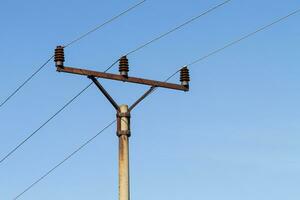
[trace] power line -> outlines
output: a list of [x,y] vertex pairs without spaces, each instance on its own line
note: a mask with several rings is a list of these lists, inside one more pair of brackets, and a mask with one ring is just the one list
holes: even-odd
[[[17,199],[26,193],[27,192],[44,179],[52,173],[63,164],[68,160],[71,158],[77,153],[89,144],[95,139],[102,133],[106,130],[116,122],[116,120],[113,120],[113,121],[109,123],[95,135],[89,139],[81,145],[74,151],[66,157],[56,165],[53,167],[43,175],[31,184],[24,190],[18,195],[12,200],[15,200]],[[127,122],[123,120],[126,124]]]
[[1,163],[7,159],[10,156],[25,143],[32,137],[47,124],[61,112],[70,104],[79,96],[85,91],[93,84],[91,83],[82,90],[75,96],[69,101],[53,115],[40,126],[33,132],[21,142],[15,147],[7,154],[0,160],[0,164]]
[[125,14],[129,12],[142,4],[146,2],[146,0],[144,0],[140,2],[131,7],[119,14],[108,20],[102,24],[87,32],[81,36],[75,39],[64,46],[66,48],[84,38],[90,34],[96,31],[104,26],[109,23],[115,20]]
[[[38,132],[41,129],[47,124],[61,112],[78,97],[89,88],[92,84],[91,82],[90,84],[85,87],[76,95],[69,101],[60,109],[53,115],[40,126],[32,133],[21,142],[7,154],[0,160],[0,164],[4,161],[10,156],[19,148]],[[118,15],[108,20],[107,21],[88,32],[74,40],[67,44],[65,47],[67,47],[75,43],[92,33],[96,31],[105,25],[115,20],[125,14],[129,12],[146,1],[147,0],[144,0],[133,6],[124,11]],[[1,107],[7,102],[23,87],[35,76],[51,61],[54,56],[55,55],[53,55],[27,79],[2,103],[0,104],[0,108]],[[113,66],[116,62],[112,64]],[[110,66],[107,70],[111,68]]]
[[[16,151],[31,138],[46,125],[52,120],[60,113],[64,110],[74,101],[90,87],[93,83],[91,82],[86,86],[77,94],[72,98],[61,108],[56,112],[49,118],[43,123],[34,131],[23,140],[15,147],[0,160],[0,164],[2,163]],[[115,62],[107,68],[107,69],[111,68],[111,66],[115,65],[117,61]],[[105,71],[106,72],[108,70],[105,70]]]
[[[84,147],[87,145],[98,136],[100,135],[101,131],[99,133],[90,139],[81,146],[57,165],[50,170],[38,179],[15,198],[14,199],[14,200],[18,198],[33,187],[38,183],[45,178],[50,174],[56,169],[73,156],[77,153]],[[239,41],[238,42],[232,42],[228,44],[232,44],[230,46],[234,45],[232,43],[236,44],[237,43],[243,40],[250,37],[255,34],[266,29],[271,26],[282,21],[287,18],[300,12],[300,9],[299,9],[267,25],[260,28],[253,32],[246,35],[235,41]],[[180,70],[177,70],[177,71],[169,76],[165,81],[166,82],[175,76]],[[104,128],[104,130],[102,128],[102,132],[110,126],[114,123],[115,123],[115,120],[114,120]],[[205,57],[203,60],[214,54],[210,53],[205,56],[201,57],[201,58]],[[222,49],[223,50],[229,47],[228,45],[226,45],[223,47],[218,49]],[[157,88],[154,88],[156,89],[150,91],[149,95],[155,92]],[[195,61],[190,64],[191,65],[192,63],[192,65],[196,63]],[[216,52],[217,50],[216,50],[212,52]],[[199,60],[198,63],[200,60],[200,59],[196,59]],[[222,50],[217,51],[219,52]],[[245,39],[241,39],[242,38],[243,38]]]
[[[98,30],[104,26],[110,23],[124,15],[142,4],[147,1],[145,0],[144,0],[130,7],[124,11],[108,20],[84,34],[77,38],[73,40],[63,47],[68,47],[73,44],[81,40],[92,33]],[[3,106],[13,97],[31,80],[49,63],[54,56],[53,54],[52,56],[36,70],[16,89],[0,104],[0,108]]]
[[227,0],[217,5],[202,13],[194,17],[180,25],[161,35],[157,37],[142,45],[126,54],[126,56],[127,56],[141,49],[158,40],[174,32],[191,23],[201,17],[208,14],[213,11],[226,4],[230,2],[232,0]]
[[[300,11],[300,9],[298,9],[294,11],[272,22],[266,25],[261,27],[256,30],[245,35],[231,42],[230,42],[224,46],[213,51],[193,61],[186,65],[184,66],[191,66],[212,56],[242,41],[247,39],[252,36],[282,21],[283,21],[288,18],[299,13]],[[173,78],[176,74],[180,72],[181,68],[180,68],[169,76],[164,82],[166,82]],[[156,87],[147,95],[153,94],[158,88]]]
[[47,62],[45,62],[31,75],[16,89],[0,104],[0,109],[3,106],[20,90],[35,76],[51,61],[54,56],[54,55],[52,56],[45,61]]
[[[33,136],[42,128],[47,124],[55,117],[60,113],[76,99],[89,88],[92,84],[93,83],[90,83],[82,90],[77,94],[60,109],[53,115],[47,120],[37,129],[24,140],[12,150],[5,156],[0,160],[0,164],[9,157],[18,149],[25,143]],[[144,48],[148,45],[166,36],[166,35],[171,33],[185,25],[192,22],[193,21],[206,14],[227,3],[232,0],[228,0],[212,8],[196,17],[187,21],[181,25],[172,30],[167,32],[167,34],[165,33],[151,41],[152,42],[148,42],[132,51],[131,51],[125,55],[127,55],[131,54],[140,50]],[[106,72],[112,68],[119,60],[120,59],[118,59],[103,72]]]
[[64,163],[68,160],[85,147],[102,133],[116,122],[116,120],[114,120],[111,122],[95,135],[89,139],[80,146],[74,151],[65,158],[60,162],[52,168],[30,185],[24,190],[14,198],[12,199],[15,200],[19,198],[32,188],[37,184],[44,179]]
[[300,12],[300,9],[297,10],[292,12],[287,15],[280,18],[276,20],[271,23],[261,27],[258,29],[250,33],[245,35],[238,39],[229,43],[223,47],[216,50],[198,59],[197,59],[187,65],[189,66],[193,65],[215,54],[221,51],[238,43],[260,32],[282,21]]
[[[205,15],[206,15],[220,7],[230,2],[232,0],[227,0],[222,3],[219,4],[192,18],[177,26],[153,39],[132,50],[125,54],[127,56],[136,52],[157,41],[176,31],[191,23],[196,20]],[[109,67],[109,69],[107,71],[111,69]],[[111,68],[113,67],[112,65]]]
[[[294,15],[298,14],[300,11],[300,9],[298,9],[294,11],[272,22],[266,25],[261,27],[256,30],[245,35],[231,42],[230,42],[224,46],[213,51],[193,61],[188,64],[185,65],[190,66],[197,64],[197,63],[206,59],[236,44],[242,41],[247,39],[252,36],[267,29],[272,26],[281,22]],[[181,69],[179,69],[170,76],[167,79],[167,81],[176,75],[180,70]]]

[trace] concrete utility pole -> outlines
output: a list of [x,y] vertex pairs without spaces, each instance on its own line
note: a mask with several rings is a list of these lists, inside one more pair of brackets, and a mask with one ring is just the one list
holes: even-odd
[[122,200],[129,200],[130,198],[130,193],[129,166],[129,145],[130,129],[129,125],[130,113],[127,105],[121,105],[119,108],[120,112],[118,118],[120,119],[118,123],[119,123],[118,131],[119,143],[119,199]]
[[[190,78],[189,77],[189,71],[187,67],[182,67],[180,77],[181,84],[176,84],[152,80],[134,77],[129,77],[128,74],[129,69],[128,60],[125,56],[121,57],[119,61],[119,69],[120,75],[116,74],[106,73],[100,72],[77,68],[69,67],[64,66],[64,49],[62,46],[58,46],[55,50],[55,55],[54,60],[56,64],[56,68],[58,72],[62,72],[86,76],[93,81],[93,82],[108,100],[116,110],[117,124],[117,135],[119,139],[119,200],[130,200],[130,187],[129,164],[129,138],[131,134],[130,129],[130,123],[131,111],[145,98],[152,92],[153,92],[155,88],[160,87],[184,91],[188,91]],[[135,83],[140,84],[147,85],[151,86],[138,100],[129,107],[126,105],[118,105],[115,101],[104,88],[97,79],[98,78],[109,79],[119,81]]]

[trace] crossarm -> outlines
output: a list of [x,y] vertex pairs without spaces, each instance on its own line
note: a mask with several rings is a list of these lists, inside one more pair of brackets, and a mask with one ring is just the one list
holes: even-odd
[[57,71],[59,72],[63,72],[81,75],[101,78],[115,80],[119,81],[128,82],[146,85],[150,85],[150,86],[166,88],[184,91],[189,91],[188,87],[182,86],[184,85],[170,83],[152,80],[134,77],[126,77],[121,75],[108,73],[101,72],[83,69],[70,67],[67,67],[63,66],[65,67],[57,67]]

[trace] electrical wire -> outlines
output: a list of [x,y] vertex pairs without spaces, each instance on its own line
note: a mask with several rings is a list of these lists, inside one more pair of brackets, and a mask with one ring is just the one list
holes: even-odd
[[51,61],[54,56],[54,55],[52,56],[45,61],[47,62],[45,62],[32,74],[16,89],[0,104],[0,109],[3,106],[17,93],[35,76]]
[[[137,7],[146,2],[146,0],[144,0],[130,7],[124,11],[117,15],[111,18],[100,25],[96,27],[84,34],[65,45],[63,46],[66,48],[81,40],[87,36],[103,27],[108,24],[119,18]],[[36,70],[23,82],[15,90],[0,104],[0,108],[2,107],[13,97],[31,80],[44,68],[45,68],[50,61],[51,61],[54,56],[53,54],[52,56]]]
[[[212,56],[242,41],[247,39],[252,36],[253,36],[258,33],[263,31],[272,26],[281,22],[290,17],[299,13],[300,11],[300,9],[298,9],[294,11],[272,22],[255,30],[255,31],[249,33],[233,41],[228,43],[228,44],[209,53],[187,64],[183,66],[191,66]],[[168,78],[163,81],[166,82],[173,78],[176,74],[180,72],[181,68],[180,68],[169,76]],[[154,93],[158,88],[159,87],[155,87],[148,95],[148,96]]]
[[227,0],[215,6],[200,14],[183,23],[167,32],[153,39],[146,43],[131,51],[126,54],[126,56],[127,56],[141,49],[158,40],[180,29],[185,26],[202,17],[208,14],[222,6],[223,6],[231,1],[232,0]]
[[53,115],[48,119],[40,126],[33,132],[23,140],[7,154],[0,160],[0,163],[4,162],[9,156],[10,156],[25,143],[32,137],[47,124],[61,112],[70,104],[79,96],[85,91],[93,84],[91,83],[82,90],[75,96],[70,100],[61,108]]
[[[65,104],[56,112],[49,118],[43,123],[34,131],[23,140],[0,160],[0,164],[2,163],[16,151],[23,145],[39,131],[52,120],[59,114],[64,110],[73,102],[82,94],[89,88],[94,84],[91,82],[86,86],[78,93]],[[104,72],[105,72],[110,68],[118,62],[116,60],[114,63],[107,68]]]
[[[281,22],[292,16],[297,14],[300,13],[300,9],[298,9],[294,11],[272,22],[259,28],[254,31],[247,34],[237,39],[230,42],[224,46],[213,51],[201,57],[196,59],[188,64],[184,65],[185,66],[191,66],[196,64],[226,49],[242,41],[247,39],[252,36],[267,29],[272,26]],[[176,74],[180,72],[180,69],[179,69],[168,77],[166,80],[167,81],[174,77]]]
[[[18,145],[5,156],[0,160],[0,164],[9,157],[18,149],[25,143],[33,136],[42,128],[47,124],[55,117],[60,113],[76,99],[89,88],[92,84],[93,83],[90,83],[82,90],[77,94],[60,109],[53,115],[47,120],[37,129],[26,138]],[[145,43],[144,45],[140,46],[132,51],[131,51],[125,55],[127,55],[131,54],[140,50],[144,48],[150,44],[154,42],[179,29],[195,20],[200,18],[202,16],[209,13],[223,5],[227,3],[232,0],[227,0],[222,3],[217,5],[203,13],[185,22],[179,26],[175,28],[174,28],[158,37],[157,37],[149,42]],[[119,60],[119,59],[112,64],[103,72],[105,72],[109,71]]]
[[229,43],[223,47],[216,50],[200,58],[195,60],[187,65],[190,66],[195,64],[215,54],[216,54],[221,51],[238,43],[260,32],[282,21],[300,12],[300,9],[298,9],[294,11],[285,16],[282,17],[276,20],[271,23],[261,27],[254,31],[241,37],[238,39]]
[[85,147],[90,143],[102,133],[116,122],[116,120],[114,120],[111,122],[95,135],[89,139],[81,145],[74,151],[66,157],[56,165],[52,168],[30,185],[28,187],[15,197],[12,199],[14,200],[18,199],[32,188],[48,176],[52,173],[59,167],[64,163],[71,158],[77,153]]
[[[58,164],[38,179],[28,187],[21,193],[16,197],[13,199],[15,200],[17,199],[45,178],[49,175],[55,170],[59,167],[65,162],[77,153],[84,147],[86,146],[102,133],[105,129],[109,128],[112,124],[114,124],[116,120],[115,120],[110,123],[103,129],[97,134],[91,138],[72,153],[64,159]],[[254,35],[255,34],[264,30],[271,26],[272,26],[282,21],[287,18],[300,12],[300,9],[297,10],[267,25],[260,28],[255,31],[248,34],[242,37],[241,38],[230,43],[228,44],[233,44],[231,45],[226,45],[223,47],[218,49],[223,49],[221,50],[216,50],[202,57],[200,58],[205,58],[203,59],[198,59],[190,63],[189,65],[193,65],[209,57],[215,54],[214,52],[219,52],[239,42]],[[176,75],[180,70],[177,70],[177,71],[169,76],[164,82],[168,81]],[[156,88],[151,91],[149,95],[155,92],[157,88]]]
[[79,41],[80,40],[81,40],[87,36],[101,28],[106,25],[110,23],[118,18],[134,9],[142,4],[146,2],[146,0],[143,0],[136,4],[119,14],[108,20],[102,24],[87,32],[81,36],[75,39],[64,46],[66,48]]
[[[219,4],[192,18],[179,25],[174,28],[173,28],[166,32],[151,40],[141,45],[125,54],[125,56],[131,55],[132,54],[138,51],[155,42],[178,30],[189,24],[198,19],[206,15],[220,7],[230,2],[232,0],[227,0],[222,3]],[[114,66],[110,66],[112,67],[107,70],[107,71],[111,69]]]

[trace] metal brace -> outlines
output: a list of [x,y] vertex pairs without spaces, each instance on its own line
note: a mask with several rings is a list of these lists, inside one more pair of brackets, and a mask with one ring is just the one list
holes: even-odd
[[131,131],[129,130],[125,131],[121,130],[121,117],[127,117],[128,119],[128,123],[129,123],[128,127],[130,128],[130,119],[131,115],[130,112],[123,113],[119,112],[118,111],[116,115],[117,117],[117,136],[119,137],[123,135],[127,135],[129,138],[131,135]]

